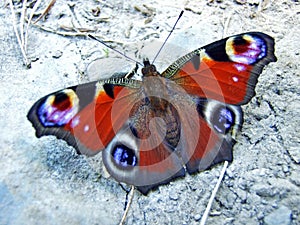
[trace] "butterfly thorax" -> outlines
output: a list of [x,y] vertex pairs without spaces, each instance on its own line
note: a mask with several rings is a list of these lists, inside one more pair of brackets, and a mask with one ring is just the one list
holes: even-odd
[[165,111],[166,107],[167,107],[168,101],[161,101],[164,99],[168,99],[168,94],[166,85],[166,81],[156,69],[154,65],[150,63],[148,59],[144,59],[144,66],[142,69],[143,79],[142,83],[142,87],[144,94],[148,99],[150,103],[151,107],[156,108],[154,109]]

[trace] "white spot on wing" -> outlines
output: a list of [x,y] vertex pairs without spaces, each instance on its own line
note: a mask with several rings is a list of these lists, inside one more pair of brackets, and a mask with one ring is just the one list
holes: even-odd
[[242,72],[246,70],[246,66],[241,64],[234,64],[234,67],[240,72]]
[[80,118],[81,117],[77,116],[72,120],[71,124],[71,128],[72,128],[76,127],[79,123],[80,122]]
[[73,116],[73,112],[69,112],[65,114],[65,120],[69,121]]
[[235,76],[233,76],[232,79],[234,82],[238,82],[239,80],[239,78]]
[[59,119],[59,115],[57,113],[55,114],[54,114],[53,118],[54,120],[58,120]]
[[90,128],[89,129],[89,125],[85,125],[84,128],[84,132],[88,132]]

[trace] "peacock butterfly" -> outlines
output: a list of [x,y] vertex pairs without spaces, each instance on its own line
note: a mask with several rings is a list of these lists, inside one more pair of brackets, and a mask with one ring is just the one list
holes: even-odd
[[50,94],[37,101],[30,110],[27,116],[36,130],[36,136],[53,135],[64,140],[76,149],[79,154],[93,156],[101,151],[104,165],[110,174],[118,181],[133,185],[142,193],[146,194],[152,189],[176,178],[185,176],[186,172],[190,174],[205,170],[218,163],[225,161],[232,161],[232,150],[237,133],[241,128],[243,121],[243,113],[240,105],[248,103],[255,93],[254,91],[257,80],[265,65],[276,60],[274,53],[274,41],[272,37],[260,32],[249,32],[229,37],[197,49],[181,57],[167,68],[163,73],[159,73],[154,66],[148,59],[143,59],[142,80],[133,79],[132,75],[136,72],[114,74],[110,78],[67,88]]

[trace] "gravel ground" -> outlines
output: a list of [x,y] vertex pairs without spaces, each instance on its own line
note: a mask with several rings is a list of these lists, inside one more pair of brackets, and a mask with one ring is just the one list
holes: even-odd
[[[112,46],[139,60],[145,56],[150,58],[154,56],[171,29],[181,10],[185,8],[185,12],[157,62],[158,69],[162,71],[182,54],[219,39],[224,36],[250,31],[262,31],[274,37],[276,41],[276,55],[279,61],[268,65],[260,77],[256,89],[256,96],[244,107],[245,119],[243,129],[234,148],[234,160],[230,165],[212,208],[207,224],[244,224],[293,225],[300,224],[300,173],[299,128],[300,122],[299,72],[300,50],[299,46],[300,34],[300,14],[299,1],[295,0],[262,1],[254,0],[224,1],[220,0],[200,1],[157,1],[145,0],[141,2],[129,0],[108,2],[87,0],[70,1],[62,0],[57,2],[46,17],[30,27],[28,39],[28,56],[32,61],[30,70],[23,65],[21,52],[14,34],[10,9],[7,1],[0,2],[1,48],[0,126],[2,130],[0,138],[0,224],[50,224],[105,224],[118,224],[124,211],[126,193],[114,179],[108,178],[102,168],[101,156],[87,158],[76,154],[73,148],[53,137],[36,138],[32,127],[26,116],[29,109],[36,100],[49,93],[66,87],[109,76],[116,71],[123,71],[134,67],[133,63],[127,61],[102,45],[76,33],[74,27],[87,29]],[[222,166],[217,166],[212,169],[193,176],[188,176],[160,187],[146,196],[136,192],[125,224],[198,224],[203,213]],[[22,12],[19,1],[14,1],[18,12]],[[45,8],[47,3],[43,3],[38,12]],[[100,9],[99,16],[96,9]]]

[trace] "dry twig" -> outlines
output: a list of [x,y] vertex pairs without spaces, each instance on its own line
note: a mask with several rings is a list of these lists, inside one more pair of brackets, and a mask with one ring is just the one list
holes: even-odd
[[[41,3],[42,0],[37,0],[37,2],[35,3],[31,13],[30,14],[29,18],[27,22],[27,23],[26,31],[24,32],[28,33],[29,27],[30,25],[35,12],[36,12],[38,7]],[[25,46],[27,46],[27,42],[25,39]]]
[[25,44],[26,46],[27,41],[24,40],[27,40],[27,31],[24,35],[24,21],[21,21],[25,18],[26,6],[26,2],[28,1],[24,1],[21,15],[20,20],[21,18],[20,26],[20,30],[18,30],[17,24],[16,20],[17,21],[15,13],[14,6],[12,0],[10,0],[9,3],[11,11],[12,17],[12,22],[15,34],[17,38],[18,43],[21,49],[21,53],[22,53],[24,64],[29,68],[31,67],[31,63],[27,56],[26,49]]
[[227,32],[228,34],[228,29],[230,21],[233,15],[233,11],[232,10],[224,23],[223,31],[222,38],[226,37],[228,35]]
[[48,14],[48,13],[54,5],[56,1],[57,0],[51,0],[48,5],[43,12],[33,23],[35,24],[36,23],[47,14]]
[[119,225],[123,225],[125,221],[129,210],[133,199],[135,187],[133,186],[131,186],[131,189],[129,193],[129,200],[126,206],[126,208],[124,212],[123,216],[119,224]]

